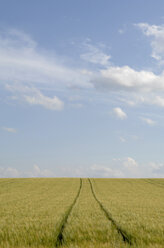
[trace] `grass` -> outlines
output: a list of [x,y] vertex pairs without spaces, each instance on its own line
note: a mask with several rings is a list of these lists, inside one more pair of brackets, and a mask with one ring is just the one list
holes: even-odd
[[49,178],[47,179],[0,179],[0,248],[44,248],[60,247],[67,248],[120,248],[135,247],[164,248],[164,179],[87,179]]

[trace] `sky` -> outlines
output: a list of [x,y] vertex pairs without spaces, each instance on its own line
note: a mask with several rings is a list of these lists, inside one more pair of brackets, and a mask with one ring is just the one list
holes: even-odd
[[81,177],[140,178],[147,177],[164,178],[164,158],[163,154],[164,142],[164,0],[139,0],[135,1],[127,0],[71,0],[67,1],[61,0],[18,0],[14,1],[6,0],[0,0],[0,177]]

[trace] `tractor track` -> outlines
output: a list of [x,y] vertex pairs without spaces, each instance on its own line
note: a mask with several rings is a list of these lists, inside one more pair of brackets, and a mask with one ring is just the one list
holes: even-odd
[[151,179],[144,179],[145,182],[153,185],[159,187],[163,188],[164,186],[164,184],[163,184],[159,182],[154,181]]
[[132,244],[135,240],[135,238],[133,237],[120,227],[118,223],[114,220],[110,212],[108,212],[108,211],[99,200],[96,195],[94,191],[92,183],[90,179],[88,179],[89,181],[91,190],[94,198],[97,202],[98,203],[100,208],[104,213],[107,219],[110,221],[117,231],[122,237],[123,241],[129,244],[129,245],[133,245]]
[[64,238],[63,233],[67,223],[67,221],[72,211],[72,210],[78,199],[81,191],[82,185],[82,180],[80,177],[80,184],[79,189],[75,198],[74,199],[73,203],[69,206],[68,210],[66,211],[62,220],[60,224],[56,239],[55,243],[55,247],[58,247],[62,245],[64,241]]

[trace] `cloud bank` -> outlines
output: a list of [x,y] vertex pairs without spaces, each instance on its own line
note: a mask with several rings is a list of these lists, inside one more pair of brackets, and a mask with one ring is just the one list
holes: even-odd
[[145,164],[138,162],[134,158],[130,157],[126,157],[122,158],[115,158],[111,161],[110,161],[108,165],[100,164],[94,164],[90,166],[86,167],[62,168],[59,172],[59,169],[56,173],[50,170],[46,169],[42,169],[35,163],[30,171],[21,171],[15,168],[10,167],[4,168],[6,167],[0,167],[0,178],[12,178],[42,177],[80,177],[111,178],[160,178],[164,177],[164,164],[162,163],[151,161]]
[[21,171],[15,168],[10,167],[4,168],[5,167],[0,167],[0,178],[18,178],[22,177],[20,178],[29,177],[53,177],[55,176],[54,172],[51,171],[46,169],[42,169],[37,165],[35,163],[31,171]]

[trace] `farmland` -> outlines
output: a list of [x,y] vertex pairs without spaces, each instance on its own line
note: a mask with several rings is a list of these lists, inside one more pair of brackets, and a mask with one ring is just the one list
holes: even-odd
[[84,247],[88,248],[127,247],[164,247],[164,179],[87,179],[55,178],[40,178],[36,179],[0,179],[0,248],[20,247],[24,248],[35,247],[41,248],[46,247],[80,248]]

